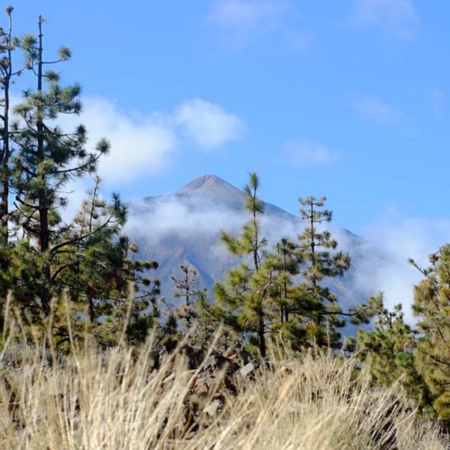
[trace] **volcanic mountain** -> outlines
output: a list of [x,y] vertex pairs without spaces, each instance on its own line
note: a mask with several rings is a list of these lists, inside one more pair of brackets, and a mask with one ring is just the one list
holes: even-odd
[[[129,205],[129,221],[127,233],[139,244],[139,258],[156,260],[159,264],[159,268],[152,276],[159,278],[162,284],[162,294],[170,301],[174,302],[173,295],[174,289],[171,276],[180,277],[180,264],[187,264],[195,268],[199,275],[199,288],[211,288],[216,281],[224,280],[227,271],[240,263],[240,259],[230,256],[223,244],[219,242],[220,232],[239,233],[241,225],[250,218],[243,208],[245,193],[215,175],[204,175],[195,179],[172,194],[144,198]],[[358,266],[362,263],[366,244],[362,239],[347,230],[336,228],[329,228],[333,236],[340,243],[339,250],[348,251],[352,257],[353,267],[341,280],[332,280],[332,288],[338,291],[344,297],[347,304],[363,301],[373,294],[360,286]],[[274,244],[282,237],[289,237],[295,240],[302,229],[302,224],[299,218],[270,203],[264,203],[265,212],[261,219],[262,230],[270,245]]]

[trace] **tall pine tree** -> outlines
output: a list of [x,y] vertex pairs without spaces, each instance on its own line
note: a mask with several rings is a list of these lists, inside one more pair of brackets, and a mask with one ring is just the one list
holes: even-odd
[[341,276],[350,268],[350,258],[348,254],[336,250],[338,244],[336,240],[331,238],[330,232],[321,225],[332,221],[332,212],[323,208],[327,197],[319,198],[309,197],[299,199],[301,206],[301,218],[307,223],[304,232],[299,235],[299,252],[302,268],[301,273],[303,280],[299,287],[302,293],[301,297],[307,301],[309,313],[306,318],[316,340],[319,346],[326,345],[331,348],[339,345],[340,336],[335,329],[344,326],[345,322],[341,316],[342,310],[337,303],[337,295],[331,292],[329,288],[322,283],[327,279]]
[[[69,132],[58,127],[58,117],[62,114],[79,114],[81,109],[79,84],[62,88],[58,73],[52,70],[44,71],[44,66],[70,60],[70,49],[62,47],[55,61],[45,61],[43,53],[43,18],[39,17],[37,38],[29,34],[17,41],[25,54],[25,65],[35,77],[36,89],[23,92],[23,101],[14,110],[16,121],[11,124],[11,137],[15,150],[9,166],[14,205],[10,215],[15,234],[7,270],[2,272],[2,277],[13,291],[15,303],[27,319],[42,325],[44,319],[50,319],[61,342],[67,338],[67,324],[63,323],[63,315],[53,301],[65,291],[72,305],[72,329],[84,327],[102,341],[115,342],[120,329],[128,322],[126,333],[131,341],[143,340],[157,317],[156,297],[159,293],[159,282],[151,282],[144,273],[157,267],[156,262],[135,260],[129,255],[137,250],[122,233],[126,218],[126,208],[116,193],[111,202],[104,202],[99,193],[99,179],[95,179],[95,186],[72,223],[64,223],[60,212],[68,203],[67,193],[69,181],[74,181],[88,174],[95,174],[98,159],[109,151],[109,143],[102,139],[91,152],[86,149],[86,128],[81,125]],[[130,283],[134,285],[134,292],[130,292]]]
[[244,189],[245,193],[244,208],[250,216],[249,220],[243,224],[241,234],[236,237],[222,231],[221,240],[231,254],[242,257],[244,262],[238,267],[229,271],[226,282],[216,283],[214,291],[217,303],[209,306],[201,296],[203,309],[210,318],[222,322],[240,336],[248,338],[257,348],[261,357],[265,357],[267,353],[266,335],[272,314],[270,307],[270,290],[273,284],[272,275],[274,270],[273,263],[267,256],[265,249],[267,245],[267,240],[261,236],[260,216],[264,213],[264,205],[258,196],[259,178],[256,172],[252,172],[248,183]]
[[[11,114],[11,86],[15,77],[20,75],[24,69],[23,67],[16,71],[13,62],[13,52],[15,49],[15,40],[13,36],[12,6],[6,7],[6,13],[8,17],[8,26],[6,30],[2,28],[0,30],[0,84],[3,94],[0,104],[2,111],[0,118],[1,122],[0,139],[0,235],[2,248],[8,244],[9,236],[9,231],[8,227],[9,221],[10,172],[11,144],[10,116]],[[6,267],[2,265],[2,271]]]
[[[306,226],[303,231],[298,237],[298,242],[295,246],[295,252],[291,254],[289,261],[289,273],[284,268],[278,275],[288,289],[282,289],[285,314],[283,327],[295,348],[316,345],[321,347],[336,348],[341,346],[341,337],[338,329],[344,327],[349,321],[353,324],[367,323],[375,312],[377,304],[373,298],[366,302],[345,311],[339,304],[337,295],[329,289],[329,284],[334,278],[343,276],[350,266],[350,259],[349,254],[337,250],[338,243],[323,225],[332,221],[332,212],[324,209],[326,198],[317,199],[312,196],[305,199],[300,198],[301,210],[301,217]],[[293,279],[296,274],[297,278]]]
[[[81,125],[72,132],[64,132],[54,123],[59,114],[80,114],[81,104],[79,100],[80,85],[61,87],[58,73],[50,70],[44,73],[44,67],[48,62],[43,59],[43,19],[39,16],[38,27],[38,38],[28,35],[19,41],[26,57],[26,66],[36,75],[36,91],[25,90],[23,102],[16,107],[14,111],[19,118],[12,126],[12,138],[17,148],[12,163],[12,182],[16,209],[12,214],[12,218],[22,239],[19,256],[24,264],[19,268],[20,276],[17,278],[33,283],[36,288],[34,297],[37,301],[33,306],[45,315],[50,314],[50,303],[52,296],[59,294],[53,279],[52,267],[59,254],[70,244],[63,241],[64,227],[59,210],[67,204],[65,189],[68,181],[95,171],[97,159],[108,151],[110,145],[105,141],[98,142],[95,152],[88,152],[85,147],[86,143],[86,129]],[[55,62],[67,61],[71,56],[69,48],[63,47],[59,50],[59,56]]]

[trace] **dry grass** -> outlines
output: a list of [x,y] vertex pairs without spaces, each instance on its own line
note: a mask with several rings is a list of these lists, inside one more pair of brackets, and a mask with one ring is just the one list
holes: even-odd
[[189,414],[185,400],[196,374],[187,370],[182,358],[166,357],[160,370],[153,370],[154,360],[150,343],[138,353],[120,348],[102,354],[86,349],[70,356],[63,364],[45,365],[38,350],[10,345],[3,352],[0,391],[0,448],[5,449],[95,450],[124,449],[198,449],[292,450],[297,449],[445,449],[450,447],[439,435],[436,427],[429,423],[417,424],[415,412],[408,407],[406,399],[395,390],[371,390],[365,372],[355,376],[353,360],[340,360],[334,356],[306,354],[300,359],[293,358],[276,363],[270,370],[263,370],[253,381],[236,374],[238,395],[228,397],[223,412],[212,417],[207,413],[201,413],[201,424],[193,433],[185,419]]

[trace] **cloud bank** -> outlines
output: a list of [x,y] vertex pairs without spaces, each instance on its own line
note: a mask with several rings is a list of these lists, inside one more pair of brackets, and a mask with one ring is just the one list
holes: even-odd
[[[363,235],[369,239],[375,248],[382,250],[387,258],[386,263],[377,267],[373,265],[369,253],[366,261],[361,264],[361,274],[367,273],[367,277],[372,277],[379,290],[385,291],[386,304],[390,307],[398,303],[402,303],[405,311],[405,318],[411,323],[415,322],[410,307],[413,301],[413,287],[423,279],[423,275],[407,261],[411,258],[422,267],[429,267],[429,255],[436,252],[443,244],[450,241],[450,220],[436,219],[437,220],[402,216],[398,214],[391,214],[368,226],[363,231]],[[360,282],[364,282],[363,275]]]
[[[352,258],[352,270],[344,280],[339,279],[331,280],[332,289],[338,290],[341,299],[345,298],[347,306],[365,301],[371,296],[383,292],[386,306],[391,310],[395,304],[403,303],[406,320],[410,323],[415,322],[411,310],[413,299],[413,287],[421,281],[423,275],[407,262],[411,257],[420,265],[426,267],[428,263],[428,255],[436,251],[443,242],[450,242],[450,221],[441,220],[431,221],[394,215],[379,220],[365,228],[362,239],[342,229],[330,226],[329,229],[339,244],[338,250],[349,251]],[[127,230],[130,236],[144,244],[142,248],[146,257],[169,259],[179,254],[201,264],[213,273],[223,277],[230,266],[230,257],[224,245],[218,242],[218,235],[221,230],[234,234],[239,233],[242,225],[249,217],[243,211],[203,197],[193,198],[188,201],[174,196],[156,198],[151,204],[137,203],[132,207]],[[262,235],[268,238],[270,248],[283,237],[288,237],[295,242],[303,226],[298,220],[284,216],[268,214],[261,217]]]

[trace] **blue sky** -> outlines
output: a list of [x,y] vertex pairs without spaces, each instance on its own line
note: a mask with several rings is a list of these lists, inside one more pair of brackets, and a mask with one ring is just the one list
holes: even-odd
[[240,187],[246,183],[248,171],[257,170],[262,180],[261,196],[296,215],[299,196],[326,195],[337,225],[379,242],[391,242],[411,257],[429,251],[450,237],[448,172],[450,163],[450,54],[449,1],[389,0],[209,0],[121,1],[25,0],[13,4],[15,33],[34,32],[38,14],[45,16],[45,51],[49,58],[60,43],[72,47],[73,59],[61,67],[63,81],[82,83],[86,110],[82,118],[93,139],[106,135],[112,142],[111,156],[100,165],[106,191],[117,190],[127,200],[176,190],[200,174],[213,173]]

